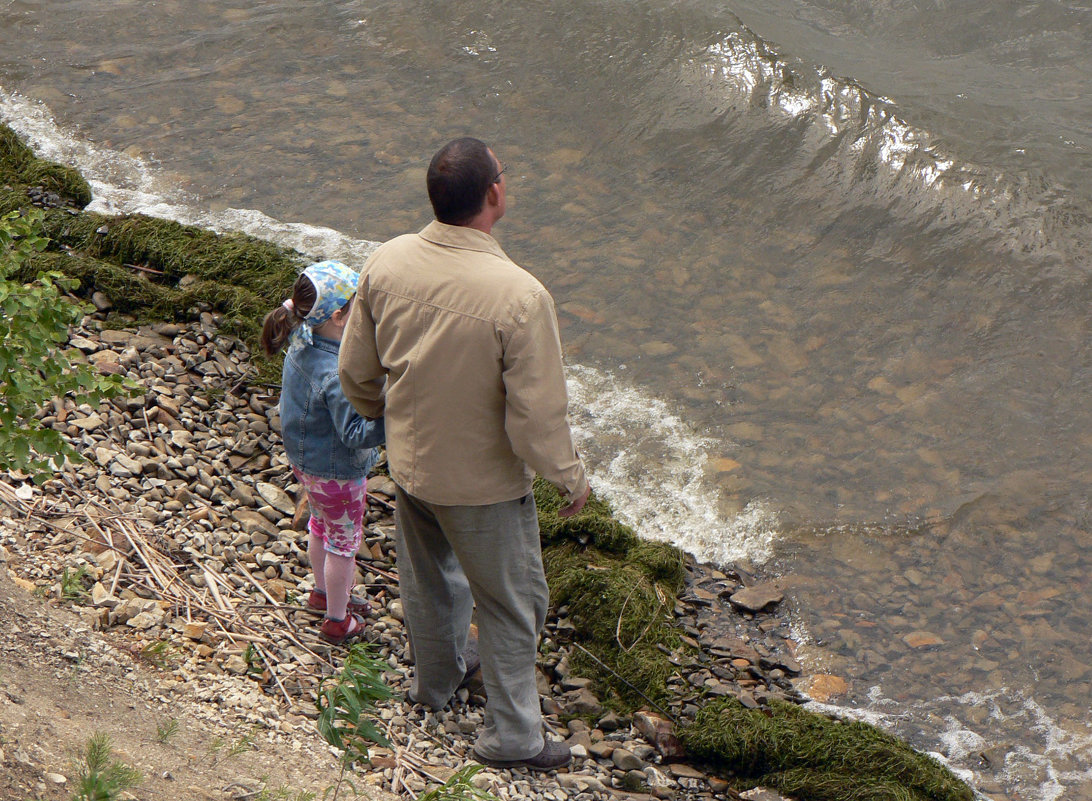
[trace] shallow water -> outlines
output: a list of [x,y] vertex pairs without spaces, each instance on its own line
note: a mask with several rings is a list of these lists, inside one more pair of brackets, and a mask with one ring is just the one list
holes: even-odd
[[1092,733],[1088,729],[1092,592],[1088,580],[1090,440],[1087,253],[1092,176],[1090,8],[1074,2],[993,4],[987,14],[935,3],[578,2],[559,8],[515,1],[500,7],[469,2],[113,3],[16,1],[0,6],[0,106],[4,118],[93,174],[99,207],[135,209],[266,234],[318,255],[360,260],[374,242],[425,224],[424,167],[436,146],[467,131],[490,141],[508,168],[510,211],[496,233],[510,255],[541,277],[557,298],[572,375],[574,414],[598,487],[648,536],[671,538],[707,559],[750,562],[793,575],[795,609],[810,664],[850,678],[849,708],[867,710],[923,747],[947,755],[992,797],[1092,799]]

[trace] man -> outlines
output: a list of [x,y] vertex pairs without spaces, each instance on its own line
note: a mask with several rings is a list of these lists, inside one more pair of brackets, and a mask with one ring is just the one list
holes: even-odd
[[431,160],[426,183],[436,219],[419,233],[401,236],[380,246],[363,268],[340,351],[339,374],[345,394],[365,418],[386,417],[389,469],[396,486],[400,590],[415,658],[412,698],[436,709],[445,706],[468,670],[463,655],[473,607],[476,603],[482,673],[488,698],[485,725],[474,746],[475,758],[492,766],[553,770],[571,761],[568,746],[544,739],[534,668],[538,641],[548,603],[532,484],[535,471],[559,488],[569,503],[560,513],[567,517],[581,510],[591,492],[569,428],[559,332],[552,299],[540,282],[509,260],[490,233],[506,211],[506,172],[487,145],[476,139],[462,137],[447,144]]

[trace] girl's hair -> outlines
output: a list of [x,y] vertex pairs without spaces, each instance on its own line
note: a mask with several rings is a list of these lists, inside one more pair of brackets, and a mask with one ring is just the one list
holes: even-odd
[[283,348],[293,330],[300,325],[315,304],[317,297],[315,286],[307,276],[301,274],[293,286],[292,295],[293,311],[282,305],[269,312],[264,319],[260,340],[263,349],[267,356],[272,356]]

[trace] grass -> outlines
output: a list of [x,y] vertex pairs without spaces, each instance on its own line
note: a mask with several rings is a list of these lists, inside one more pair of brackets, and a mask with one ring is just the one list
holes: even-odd
[[178,647],[166,640],[158,640],[142,647],[138,654],[141,659],[154,666],[161,669],[169,669],[178,657]]
[[454,774],[442,785],[433,789],[419,797],[418,801],[498,801],[497,797],[491,793],[474,785],[472,781],[474,776],[483,769],[483,765],[471,764],[461,769]]
[[89,597],[88,592],[84,584],[84,580],[88,573],[87,565],[81,565],[72,572],[65,566],[60,579],[60,596],[62,600],[74,603],[81,602]]
[[180,725],[177,719],[172,719],[162,722],[156,724],[156,741],[161,744],[167,744],[171,738],[177,734],[180,730]]
[[286,786],[279,786],[274,788],[264,787],[254,797],[254,801],[315,801],[317,794],[313,792],[304,790],[294,791]]
[[113,757],[112,744],[107,734],[95,732],[88,741],[85,752],[78,769],[78,779],[73,801],[113,801],[124,791],[139,784],[143,778],[139,771],[126,765]]
[[213,763],[217,764],[223,760],[236,757],[255,749],[254,736],[254,728],[239,735],[229,742],[222,737],[214,737],[209,746],[209,751],[214,757]]

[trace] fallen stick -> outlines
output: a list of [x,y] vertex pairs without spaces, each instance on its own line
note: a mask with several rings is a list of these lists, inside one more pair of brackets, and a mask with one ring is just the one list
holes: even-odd
[[292,702],[290,697],[287,692],[276,673],[274,664],[271,660],[271,658],[259,644],[256,644],[255,650],[259,653],[265,662],[269,670],[271,676],[283,694],[287,704],[291,706]]

